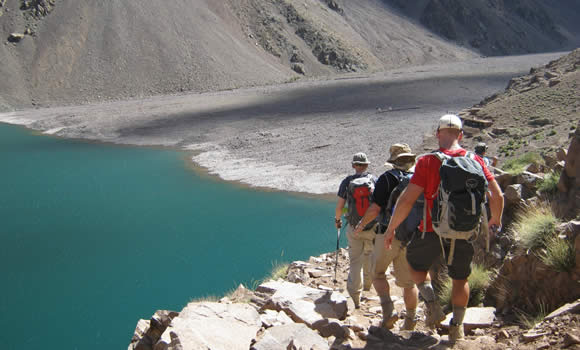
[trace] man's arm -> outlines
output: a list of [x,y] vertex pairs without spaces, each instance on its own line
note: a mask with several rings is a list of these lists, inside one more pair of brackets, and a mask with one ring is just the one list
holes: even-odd
[[504,199],[503,194],[499,186],[498,182],[494,180],[490,182],[488,187],[491,194],[489,198],[490,204],[491,217],[489,221],[489,227],[491,228],[493,224],[501,228],[501,222],[504,205]]
[[355,238],[361,232],[362,232],[366,225],[376,218],[380,212],[381,208],[378,204],[374,203],[371,204],[371,205],[366,211],[364,215],[359,222],[355,228],[354,232]]
[[339,196],[335,210],[335,226],[336,228],[340,228],[342,227],[342,223],[341,219],[342,211],[345,205],[346,201],[347,200]]
[[386,249],[390,249],[393,238],[395,234],[395,230],[406,218],[409,214],[415,202],[420,196],[423,192],[424,189],[416,184],[410,183],[407,187],[402,193],[398,199],[396,203],[395,210],[392,216],[388,227],[385,234],[385,245]]

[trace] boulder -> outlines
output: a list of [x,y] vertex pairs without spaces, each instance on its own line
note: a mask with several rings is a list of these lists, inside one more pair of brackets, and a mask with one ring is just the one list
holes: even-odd
[[291,282],[296,283],[304,284],[308,284],[310,279],[308,274],[305,270],[313,265],[309,263],[301,261],[294,261],[289,266],[286,279]]
[[564,170],[565,166],[565,162],[563,161],[559,161],[552,167],[555,172],[562,173]]
[[292,66],[292,70],[293,70],[297,73],[303,75],[307,74],[306,73],[305,69],[303,65],[299,63],[294,63]]
[[146,350],[153,349],[155,344],[156,344],[171,322],[173,318],[177,317],[179,313],[174,311],[162,310],[157,310],[150,320],[140,320],[137,325],[134,335],[128,348],[130,350]]
[[541,201],[542,202],[540,198],[536,196],[535,196],[525,200],[524,203],[527,207],[531,208],[535,208],[541,205]]
[[274,326],[278,326],[283,325],[294,323],[290,317],[283,311],[278,312],[274,310],[266,310],[260,314],[260,318],[264,327],[269,328]]
[[558,148],[558,150],[556,152],[556,157],[558,161],[565,161],[567,156],[567,152],[566,149],[562,148]]
[[573,220],[568,222],[562,223],[557,227],[557,231],[558,233],[567,237],[572,240],[574,240],[580,233],[580,221],[576,220]]
[[537,118],[535,119],[531,119],[528,123],[528,125],[535,126],[539,126],[539,127],[547,125],[552,123],[552,121],[548,118]]
[[205,349],[248,349],[252,341],[261,327],[262,322],[257,310],[248,304],[224,304],[212,302],[203,302],[199,303],[191,303],[184,308],[177,317],[173,319],[155,346],[153,350],[179,349],[198,350]]
[[495,178],[496,181],[500,187],[500,188],[505,190],[508,186],[514,184],[515,178],[513,175],[504,172],[504,173],[497,176]]
[[523,185],[519,184],[514,184],[516,185],[508,185],[504,192],[504,198],[507,206],[508,205],[518,205],[523,203],[522,193],[523,189]]
[[[493,307],[469,307],[466,311],[463,323],[464,329],[466,333],[474,329],[479,328],[487,328],[491,327],[495,319],[495,315],[496,309]],[[444,328],[449,328],[450,321],[453,315],[451,313],[447,315],[445,320],[441,323]]]
[[253,350],[276,350],[299,349],[327,349],[328,345],[327,341],[317,333],[303,324],[294,323],[285,325],[277,326],[267,329],[262,336],[251,348]]
[[25,35],[21,33],[11,33],[8,38],[9,43],[10,42],[14,42],[15,43],[19,42],[24,39]]
[[540,173],[542,169],[540,165],[536,163],[531,163],[525,167],[525,171],[535,174]]
[[270,299],[264,307],[264,309],[283,310],[296,322],[305,324],[317,330],[321,330],[330,323],[329,319],[335,319],[344,320],[347,315],[347,300],[344,296],[337,292],[320,290],[293,283],[282,281],[269,281],[258,286],[257,291],[268,293],[272,295]]
[[508,129],[507,128],[503,128],[497,127],[492,129],[493,134],[498,135],[506,134],[508,133]]
[[547,155],[543,155],[543,158],[545,163],[548,168],[553,168],[556,164],[558,161],[558,160],[555,156]]
[[[559,216],[572,218],[577,216],[580,209],[580,174],[580,144],[580,131],[576,130],[574,136],[566,153],[564,170],[561,174],[558,184],[559,196],[557,206],[557,211]],[[560,152],[560,157],[563,156],[564,152]]]
[[144,337],[147,331],[150,327],[150,321],[148,320],[140,319],[138,322],[129,346],[127,349],[132,350],[136,348],[136,344]]
[[254,297],[254,293],[246,288],[241,283],[236,290],[226,297],[220,299],[221,304],[222,303],[227,303],[246,302],[250,301]]
[[547,86],[552,87],[562,82],[560,81],[562,80],[555,78],[554,79],[550,79],[549,81],[549,85]]
[[516,177],[516,183],[521,184],[530,191],[535,193],[539,184],[543,181],[543,177],[526,171],[525,171]]
[[326,272],[317,268],[313,268],[315,269],[306,269],[305,272],[308,273],[309,276],[313,278],[317,278],[321,277],[326,274]]
[[574,302],[565,304],[545,317],[548,320],[565,314],[576,313],[580,313],[580,299],[579,299]]

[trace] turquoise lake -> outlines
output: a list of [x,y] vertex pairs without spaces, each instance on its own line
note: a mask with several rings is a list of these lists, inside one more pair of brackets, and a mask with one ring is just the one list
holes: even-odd
[[0,124],[0,268],[1,276],[0,309],[0,348],[8,349],[126,349],[139,318],[149,319],[157,309],[179,310],[192,299],[212,295],[220,296],[242,283],[249,286],[269,273],[274,263],[300,260],[334,250],[336,246],[336,234],[332,221],[335,202],[286,193],[262,191],[224,182],[193,171],[187,160],[189,154],[173,150],[129,147],[101,144],[36,135],[24,128]]

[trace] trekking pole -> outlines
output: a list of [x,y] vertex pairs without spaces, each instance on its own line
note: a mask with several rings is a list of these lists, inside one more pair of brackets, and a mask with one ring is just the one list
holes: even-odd
[[334,278],[333,283],[336,284],[337,282],[337,271],[339,252],[339,242],[340,238],[341,230],[339,227],[337,230],[337,239],[336,256],[335,261]]

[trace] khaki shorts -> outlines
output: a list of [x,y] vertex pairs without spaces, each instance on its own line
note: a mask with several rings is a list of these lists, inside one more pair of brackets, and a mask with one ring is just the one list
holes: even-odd
[[412,288],[415,284],[412,279],[408,263],[406,257],[406,248],[399,239],[394,238],[390,250],[386,250],[384,246],[384,234],[377,234],[375,240],[373,254],[373,263],[374,279],[386,279],[386,272],[388,267],[392,261],[394,268],[395,284],[402,288]]

